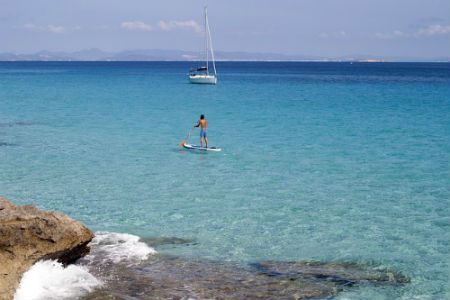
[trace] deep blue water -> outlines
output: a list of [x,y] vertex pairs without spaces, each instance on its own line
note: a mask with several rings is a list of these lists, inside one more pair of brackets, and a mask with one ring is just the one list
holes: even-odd
[[[64,212],[88,225],[93,230],[130,233],[145,237],[164,237],[173,236],[195,240],[195,244],[158,250],[178,255],[247,263],[260,260],[333,261],[361,262],[375,267],[396,269],[413,280],[405,286],[363,287],[339,295],[343,299],[449,299],[450,205],[450,65],[446,63],[344,63],[221,62],[217,64],[219,77],[217,86],[189,85],[186,76],[192,62],[0,62],[0,194],[18,204],[34,203],[39,208]],[[224,150],[218,153],[202,153],[180,150],[179,145],[202,113],[207,116],[209,144]],[[198,144],[198,128],[189,140]]]

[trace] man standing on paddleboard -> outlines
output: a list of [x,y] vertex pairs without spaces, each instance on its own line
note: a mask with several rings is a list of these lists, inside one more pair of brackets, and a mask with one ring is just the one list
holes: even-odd
[[206,147],[207,149],[208,147],[207,130],[207,121],[204,116],[203,113],[200,117],[200,119],[196,125],[193,127],[197,127],[201,126],[200,138],[201,144],[202,149],[203,147],[203,138],[205,139]]

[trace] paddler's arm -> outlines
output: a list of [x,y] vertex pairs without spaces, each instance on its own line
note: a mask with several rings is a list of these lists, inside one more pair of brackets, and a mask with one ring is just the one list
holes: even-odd
[[199,127],[200,125],[200,121],[197,121],[199,122],[195,125],[193,126],[195,127]]

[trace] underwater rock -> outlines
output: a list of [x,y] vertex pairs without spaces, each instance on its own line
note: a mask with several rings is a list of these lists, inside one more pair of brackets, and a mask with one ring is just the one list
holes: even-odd
[[362,265],[346,263],[286,262],[264,262],[248,265],[243,265],[226,262],[219,262],[204,260],[187,259],[159,254],[154,256],[137,266],[129,267],[124,264],[91,265],[91,270],[106,283],[103,288],[85,296],[84,300],[124,299],[211,299],[307,299],[328,298],[359,283],[374,283],[399,284],[409,282],[409,279],[396,272],[371,270]]
[[267,261],[253,264],[251,265],[261,273],[271,276],[277,276],[293,278],[309,278],[325,280],[347,285],[351,285],[355,283],[359,283],[365,281],[371,282],[395,284],[398,283],[409,283],[411,280],[398,272],[390,270],[377,270],[369,269],[363,265],[354,263],[342,263],[336,262],[332,263],[318,262],[287,262]]
[[150,246],[155,247],[155,246],[168,245],[175,245],[190,244],[194,243],[194,240],[180,238],[174,237],[160,237],[158,238],[142,238],[141,240]]

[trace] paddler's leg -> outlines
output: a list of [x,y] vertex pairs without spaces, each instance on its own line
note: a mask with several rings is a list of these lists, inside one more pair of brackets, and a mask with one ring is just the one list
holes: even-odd
[[204,140],[205,138],[206,148],[208,148],[208,140],[206,136],[205,135]]
[[200,129],[200,136],[201,148],[203,148],[203,131],[204,130]]

